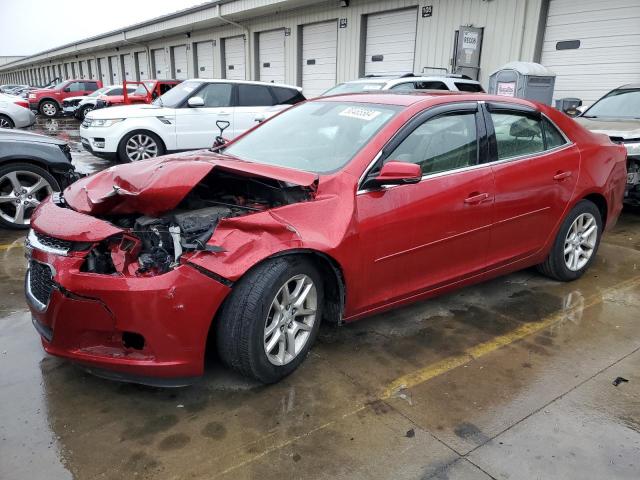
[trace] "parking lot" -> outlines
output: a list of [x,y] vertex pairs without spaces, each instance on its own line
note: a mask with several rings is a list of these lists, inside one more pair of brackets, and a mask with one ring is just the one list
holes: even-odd
[[[193,387],[162,389],[114,382],[94,377],[67,362],[44,354],[24,300],[24,234],[4,231],[0,234],[0,365],[0,470],[5,478],[53,479],[136,478],[433,478],[440,479],[617,478],[637,479],[640,468],[640,341],[637,324],[640,312],[640,211],[626,208],[615,230],[604,237],[594,266],[578,281],[558,284],[530,269],[408,307],[340,327],[322,325],[318,342],[305,363],[289,377],[275,385],[263,386],[231,373],[209,357],[205,377]],[[110,165],[81,151],[77,141],[77,121],[68,119],[39,120],[34,130],[71,141],[78,170],[89,173]]]

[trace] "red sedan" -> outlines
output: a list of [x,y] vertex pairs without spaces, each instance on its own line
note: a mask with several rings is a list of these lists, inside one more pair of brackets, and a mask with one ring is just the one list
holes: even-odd
[[625,149],[602,135],[590,133],[565,115],[549,107],[522,100],[473,94],[357,94],[322,98],[292,107],[222,147],[117,166],[79,181],[41,205],[33,215],[27,245],[30,255],[25,292],[46,352],[73,360],[98,375],[149,384],[185,385],[203,374],[206,348],[215,348],[227,366],[264,382],[275,382],[290,373],[304,360],[316,337],[320,322],[346,322],[534,265],[551,278],[567,282],[579,278],[594,260],[602,233],[614,225],[622,208],[626,177]]

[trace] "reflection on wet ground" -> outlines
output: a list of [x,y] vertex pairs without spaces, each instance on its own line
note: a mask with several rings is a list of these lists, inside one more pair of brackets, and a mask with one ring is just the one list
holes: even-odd
[[84,174],[91,174],[111,166],[113,163],[107,160],[96,157],[85,150],[81,145],[79,132],[80,122],[73,117],[58,117],[50,119],[38,115],[35,124],[26,130],[36,133],[51,136],[67,142],[71,146],[73,162],[78,172]]
[[[159,389],[112,382],[93,377],[65,361],[44,355],[22,298],[24,267],[21,233],[0,233],[0,479],[222,478],[237,479],[301,478],[575,479],[640,479],[640,212],[626,211],[615,231],[606,236],[593,269],[579,281],[560,285],[528,270],[339,328],[323,327],[317,345],[301,368],[279,384],[264,387],[227,372],[212,357],[202,382],[185,389]],[[614,386],[617,376],[629,380]]]

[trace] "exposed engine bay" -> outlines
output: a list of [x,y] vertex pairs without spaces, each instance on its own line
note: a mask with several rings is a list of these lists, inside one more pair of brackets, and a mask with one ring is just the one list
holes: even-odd
[[125,230],[123,234],[108,239],[95,246],[88,254],[82,267],[82,271],[104,274],[155,275],[165,273],[178,265],[181,257],[186,252],[200,251],[221,252],[222,248],[208,243],[220,221],[226,218],[243,216],[265,211],[277,207],[310,199],[309,189],[270,178],[246,176],[215,170],[202,179],[184,198],[175,209],[156,216],[140,214],[104,215],[98,216]]
[[628,157],[627,172],[627,185],[625,197],[625,202],[634,205],[640,205],[640,157]]

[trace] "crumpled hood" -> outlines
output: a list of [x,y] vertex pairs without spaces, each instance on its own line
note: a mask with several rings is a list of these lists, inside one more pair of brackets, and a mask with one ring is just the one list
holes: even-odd
[[114,106],[109,108],[94,110],[87,115],[87,118],[94,119],[132,118],[154,117],[161,116],[171,116],[175,115],[175,109],[161,107],[156,105],[144,104],[141,105],[138,104],[134,105],[130,105]]
[[83,100],[89,98],[89,97],[85,95],[86,96],[80,96],[68,97],[64,99],[64,101],[68,101]]
[[157,215],[175,208],[184,198],[209,172],[215,168],[236,173],[273,179],[309,188],[312,192],[316,189],[318,178],[315,174],[275,166],[246,162],[203,150],[184,155],[160,157],[156,159],[116,166],[77,181],[65,190],[64,196],[68,205],[78,212],[90,214],[120,214],[139,213],[147,215]]
[[604,118],[598,118],[576,117],[574,120],[584,127],[593,132],[605,134],[610,137],[617,137],[625,140],[636,139],[640,139],[640,120],[630,119]]

